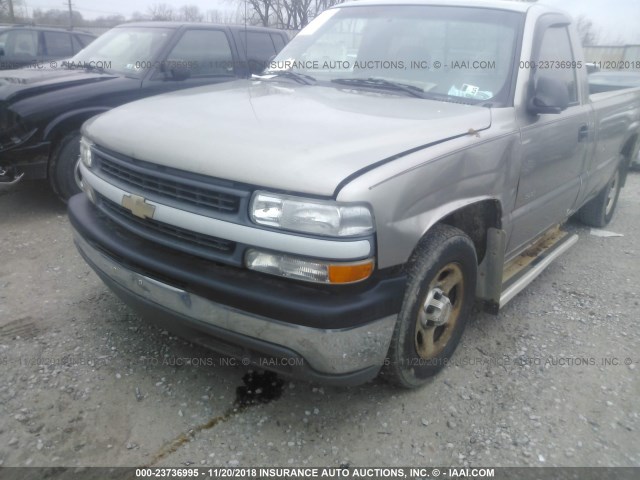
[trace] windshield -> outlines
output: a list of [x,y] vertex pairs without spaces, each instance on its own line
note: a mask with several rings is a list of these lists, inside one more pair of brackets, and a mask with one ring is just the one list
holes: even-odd
[[358,6],[330,9],[321,14],[294,38],[270,64],[264,74],[275,74],[284,70],[312,76],[319,80],[335,81],[337,86],[347,87],[390,88],[392,82],[400,87],[412,87],[420,90],[425,98],[474,103],[487,102],[504,105],[511,102],[510,98],[516,51],[523,16],[515,12],[465,7],[417,6],[401,6]]
[[4,49],[8,35],[8,31],[4,28],[0,27],[0,48]]
[[91,43],[69,61],[70,67],[92,68],[139,77],[151,66],[160,49],[165,45],[167,40],[172,35],[172,30],[163,28],[119,27],[106,32]]

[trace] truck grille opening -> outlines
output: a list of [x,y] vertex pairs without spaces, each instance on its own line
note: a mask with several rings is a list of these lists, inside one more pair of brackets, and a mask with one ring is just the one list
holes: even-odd
[[152,241],[169,246],[172,248],[206,258],[220,260],[220,254],[232,255],[236,246],[235,242],[198,233],[187,230],[150,219],[143,219],[135,216],[128,210],[99,194],[99,204],[102,211],[113,221],[125,228]]
[[99,163],[99,167],[104,176],[114,180],[127,189],[142,191],[145,195],[154,194],[161,198],[173,200],[202,208],[208,211],[235,215],[238,211],[241,200],[240,196],[225,192],[215,185],[208,185],[202,182],[180,177],[180,176],[157,171],[143,166],[131,164],[126,161],[122,161],[94,149],[95,155]]

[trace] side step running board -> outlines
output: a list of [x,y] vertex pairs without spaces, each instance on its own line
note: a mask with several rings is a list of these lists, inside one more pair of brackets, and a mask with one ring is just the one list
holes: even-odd
[[578,241],[578,235],[572,234],[558,230],[554,230],[522,254],[508,263],[503,272],[503,283],[499,306],[501,308],[511,300],[540,274],[549,265]]

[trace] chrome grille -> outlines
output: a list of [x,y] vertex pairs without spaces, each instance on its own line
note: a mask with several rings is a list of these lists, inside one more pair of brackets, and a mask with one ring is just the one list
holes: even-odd
[[101,210],[114,221],[122,226],[158,243],[164,244],[173,248],[207,258],[220,259],[220,254],[232,255],[236,246],[235,242],[187,230],[151,219],[143,219],[135,216],[128,210],[99,194],[99,203]]
[[125,160],[121,160],[97,150],[93,150],[102,175],[116,181],[125,189],[143,192],[146,197],[156,196],[161,199],[177,201],[182,204],[192,205],[212,213],[237,214],[240,206],[243,192],[233,193],[231,188],[227,188],[199,180],[187,178],[187,172],[176,172],[168,173]]

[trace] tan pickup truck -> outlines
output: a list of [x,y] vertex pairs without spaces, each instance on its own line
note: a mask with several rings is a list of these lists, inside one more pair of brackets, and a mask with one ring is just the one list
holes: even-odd
[[630,161],[638,152],[640,131],[640,88],[591,94],[575,25],[566,14],[537,3],[439,0],[396,3],[366,0],[339,5],[324,12],[290,42],[261,75],[249,80],[185,90],[127,104],[88,121],[82,129],[81,170],[84,192],[69,201],[69,213],[79,252],[113,290],[141,313],[204,345],[261,367],[322,382],[354,385],[379,374],[403,387],[418,387],[450,361],[476,302],[495,313],[578,238],[558,228],[574,213],[589,225],[603,226],[612,218]]

